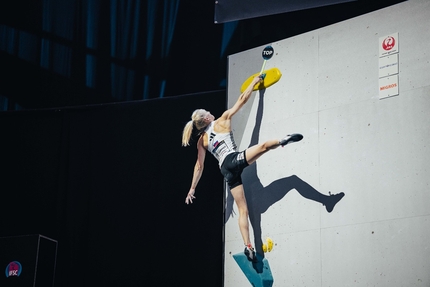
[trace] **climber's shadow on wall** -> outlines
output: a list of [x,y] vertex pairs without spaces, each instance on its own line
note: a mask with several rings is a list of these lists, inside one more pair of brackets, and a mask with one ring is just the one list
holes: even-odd
[[[254,233],[254,239],[256,251],[264,257],[264,253],[262,247],[261,215],[272,205],[283,198],[289,191],[293,189],[297,190],[303,197],[323,204],[328,212],[332,211],[334,207],[344,195],[344,193],[324,195],[315,189],[296,175],[282,178],[274,181],[264,188],[257,174],[257,169],[258,159],[255,163],[245,168],[242,174],[242,179],[249,212],[249,217]],[[258,143],[264,104],[264,96],[265,90],[260,90],[259,95],[259,102],[256,117],[256,123],[252,135],[249,147]],[[225,221],[226,223],[233,212],[233,204],[234,200],[229,190],[226,202]]]

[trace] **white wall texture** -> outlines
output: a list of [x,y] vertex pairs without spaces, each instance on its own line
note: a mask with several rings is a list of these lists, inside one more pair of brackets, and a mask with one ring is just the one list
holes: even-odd
[[[276,54],[266,63],[266,69],[277,66],[283,74],[280,81],[264,91],[264,104],[258,141],[282,137],[289,133],[298,132],[304,135],[304,140],[264,154],[254,166],[246,169],[244,180],[251,218],[255,232],[251,230],[251,238],[256,247],[269,236],[276,244],[273,250],[265,255],[270,264],[275,286],[430,286],[430,0],[411,0],[384,9],[271,44]],[[379,37],[399,32],[399,95],[379,100],[378,82]],[[262,46],[229,57],[228,100],[230,107],[236,101],[242,84],[249,75],[260,71],[263,60],[261,56]],[[233,205],[234,214],[228,218],[225,228],[225,287],[251,286],[231,255],[244,251],[237,223],[237,207]],[[252,98],[233,120],[235,139],[241,150],[248,147],[255,124],[261,93],[256,91]],[[292,178],[302,180],[323,194],[344,192],[345,196],[329,214],[322,204],[304,197],[297,190]],[[286,183],[272,190],[267,190],[271,183],[286,178]]]

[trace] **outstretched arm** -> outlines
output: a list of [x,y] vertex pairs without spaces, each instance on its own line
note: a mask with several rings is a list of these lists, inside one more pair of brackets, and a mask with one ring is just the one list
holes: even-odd
[[203,172],[205,156],[206,156],[206,150],[203,145],[203,137],[200,137],[200,138],[197,143],[198,154],[197,155],[197,160],[194,169],[192,181],[190,189],[185,200],[185,204],[193,203],[192,199],[195,199],[194,193],[197,185],[200,179]]
[[255,86],[256,85],[262,81],[262,79],[261,75],[257,76],[256,76],[247,88],[239,97],[237,101],[232,108],[231,108],[224,112],[222,116],[221,117],[225,119],[231,119],[232,116],[237,113],[240,109],[249,99],[252,93]]

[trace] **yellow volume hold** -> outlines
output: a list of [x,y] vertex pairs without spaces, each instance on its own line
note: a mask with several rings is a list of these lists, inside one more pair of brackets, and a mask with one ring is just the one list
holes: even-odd
[[[260,83],[255,86],[253,90],[254,91],[264,89],[269,87],[278,82],[282,75],[282,74],[279,69],[275,67],[270,69],[263,72],[263,74],[266,74],[264,80]],[[261,73],[257,73],[252,75],[246,80],[245,80],[241,87],[241,92],[244,92],[246,88],[250,85],[253,79]]]

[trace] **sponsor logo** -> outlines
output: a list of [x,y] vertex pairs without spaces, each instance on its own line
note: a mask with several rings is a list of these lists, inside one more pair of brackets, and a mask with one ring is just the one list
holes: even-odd
[[20,276],[22,271],[22,267],[20,263],[17,261],[13,261],[8,264],[5,271],[6,277],[16,277]]
[[210,133],[210,140],[212,140],[215,136],[215,134],[214,133]]
[[383,90],[384,90],[397,87],[397,84],[395,83],[387,85],[380,87],[381,92]]
[[394,46],[395,46],[396,42],[395,38],[391,36],[386,37],[382,43],[382,48],[387,51],[391,50]]
[[238,154],[237,157],[237,161],[245,160],[244,159],[244,152],[242,152]]
[[380,69],[388,68],[394,66],[395,66],[399,63],[394,63],[386,65],[380,67]]

